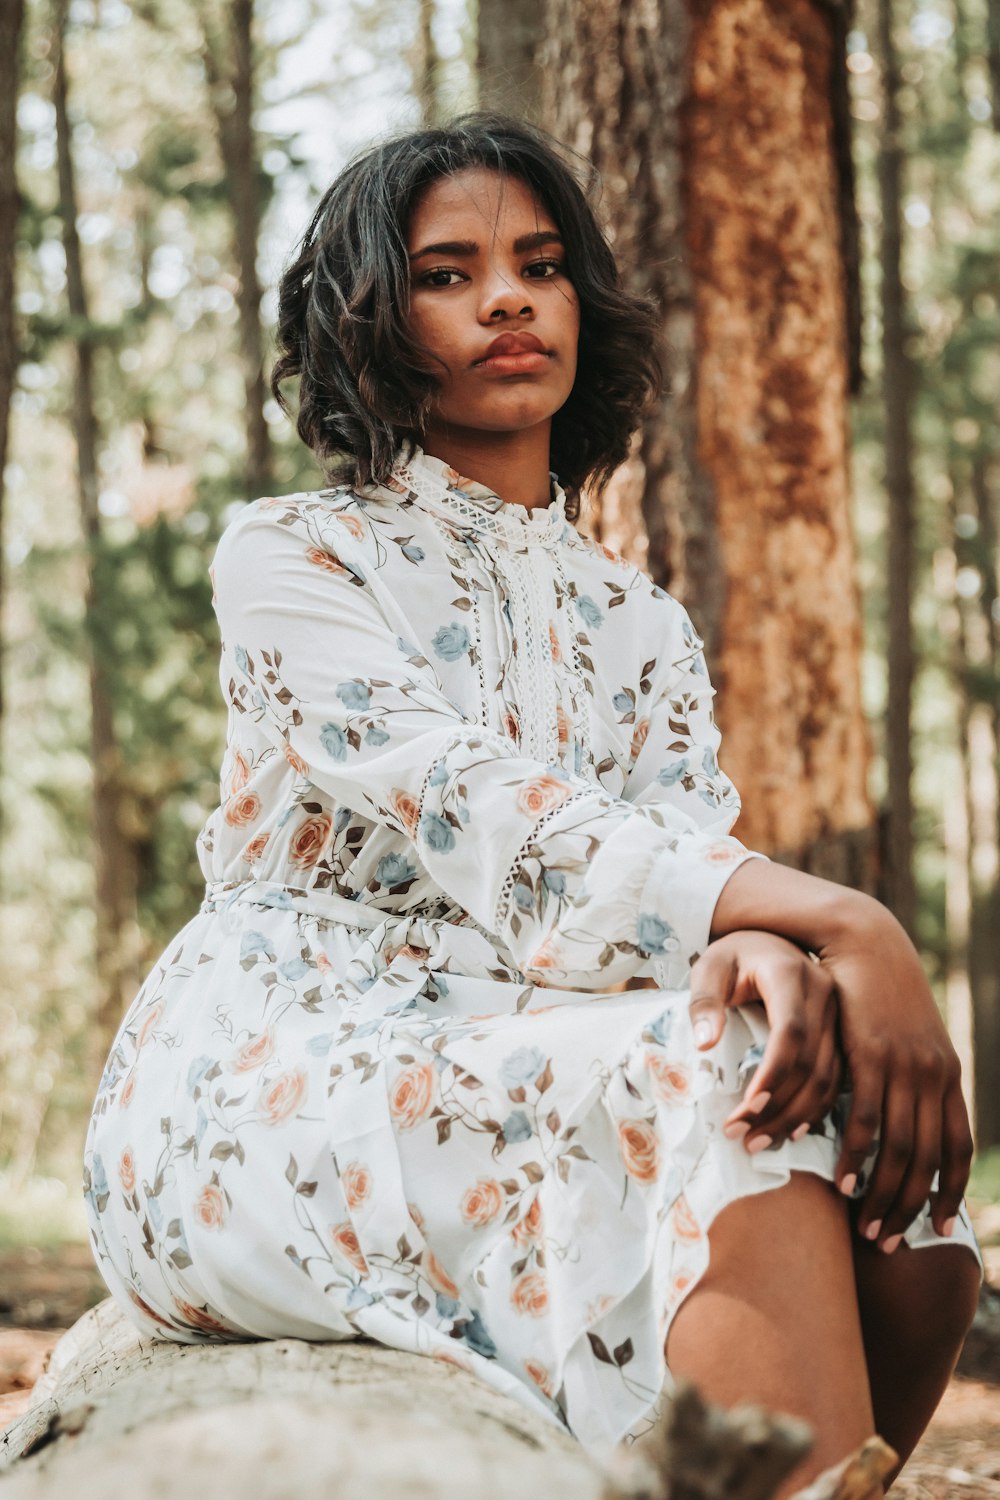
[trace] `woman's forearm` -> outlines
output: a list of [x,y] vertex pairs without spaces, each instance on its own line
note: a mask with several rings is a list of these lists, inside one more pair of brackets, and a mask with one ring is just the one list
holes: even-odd
[[879,915],[885,917],[885,909],[873,898],[841,885],[771,861],[750,859],[737,868],[722,889],[715,908],[710,929],[710,941],[739,929],[752,928],[777,934],[816,952],[842,933],[846,924],[855,924]]

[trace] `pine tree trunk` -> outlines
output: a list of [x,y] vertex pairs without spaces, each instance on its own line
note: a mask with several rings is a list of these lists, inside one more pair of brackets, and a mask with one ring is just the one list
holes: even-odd
[[[16,113],[19,94],[19,62],[25,0],[8,0],[0,9],[0,621],[4,616],[5,587],[2,544],[6,533],[4,510],[5,489],[3,476],[8,456],[10,411],[18,364],[18,349],[15,315],[14,259],[19,217],[18,190],[16,176]],[[5,711],[5,677],[2,669],[3,653],[0,649],[0,732],[3,726]],[[0,800],[0,841],[4,831],[3,805]]]
[[138,982],[139,933],[137,920],[135,851],[122,826],[122,762],[114,725],[110,683],[100,643],[99,621],[101,602],[94,582],[101,541],[97,456],[98,434],[93,392],[93,342],[77,227],[78,207],[71,143],[68,78],[65,53],[68,0],[54,0],[52,29],[53,93],[56,127],[60,218],[62,224],[70,318],[76,330],[76,362],[73,399],[73,426],[76,443],[80,511],[85,553],[85,635],[87,640],[91,715],[91,757],[93,769],[93,823],[95,858],[97,1010],[90,1063],[99,1070]]
[[539,114],[542,77],[537,51],[541,38],[543,7],[539,0],[479,0],[477,31],[477,74],[479,86],[479,101],[482,108],[499,110],[525,120],[536,121]]
[[842,44],[848,8],[797,0],[652,0],[641,6],[548,0],[543,124],[590,157],[600,171],[614,244],[631,287],[655,294],[662,305],[667,391],[643,435],[633,470],[602,515],[597,534],[630,555],[685,603],[705,640],[716,685],[727,767],[745,802],[736,833],[756,848],[854,887],[873,890],[877,876],[874,816],[866,787],[870,748],[860,689],[861,623],[850,512],[850,445],[846,406],[857,364],[856,234],[845,131]]
[[219,11],[216,0],[196,0],[203,34],[203,58],[232,212],[233,254],[238,276],[239,343],[245,390],[246,480],[248,499],[265,494],[272,484],[272,459],[270,437],[264,411],[267,392],[263,366],[263,339],[260,318],[261,290],[256,268],[261,212],[255,139],[253,127],[254,85],[252,42],[253,0],[233,0]]
[[419,0],[418,4],[416,33],[411,52],[411,71],[414,91],[420,107],[421,123],[426,127],[436,125],[441,108],[438,93],[440,63],[434,38],[433,25],[435,10],[435,0]]
[[887,904],[910,935],[915,936],[916,898],[913,868],[912,731],[914,652],[911,617],[914,567],[914,500],[912,466],[912,409],[915,377],[906,347],[907,305],[901,278],[902,209],[904,158],[898,101],[901,79],[893,32],[893,0],[878,0],[877,23],[882,79],[882,126],[879,139],[878,176],[881,205],[881,245],[882,381],[885,421],[886,486],[888,499],[888,701],[886,730],[887,792]]

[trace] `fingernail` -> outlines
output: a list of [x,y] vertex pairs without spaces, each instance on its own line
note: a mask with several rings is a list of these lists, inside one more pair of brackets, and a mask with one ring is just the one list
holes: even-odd
[[713,1024],[708,1018],[696,1020],[694,1027],[694,1035],[696,1042],[699,1047],[711,1042],[714,1036],[715,1029]]
[[877,1238],[882,1226],[882,1220],[877,1220],[871,1222],[864,1231],[865,1237],[873,1242]]
[[897,1248],[903,1237],[902,1233],[891,1236],[883,1244],[882,1249],[887,1254],[892,1254]]
[[768,1135],[762,1135],[756,1137],[747,1144],[747,1151],[751,1154],[756,1154],[768,1148],[772,1143],[772,1137]]
[[729,1139],[738,1141],[742,1140],[749,1131],[751,1127],[750,1122],[745,1120],[738,1120],[727,1124],[724,1128],[724,1133]]
[[841,1180],[840,1191],[846,1196],[852,1196],[857,1182],[857,1173],[849,1173]]
[[954,1216],[947,1219],[942,1226],[942,1235],[946,1237],[952,1236],[958,1219]]
[[768,1090],[759,1093],[750,1101],[743,1106],[746,1113],[756,1116],[760,1113],[771,1099],[771,1094]]
[[803,1122],[792,1132],[791,1137],[792,1141],[797,1141],[807,1134],[811,1128],[809,1122]]

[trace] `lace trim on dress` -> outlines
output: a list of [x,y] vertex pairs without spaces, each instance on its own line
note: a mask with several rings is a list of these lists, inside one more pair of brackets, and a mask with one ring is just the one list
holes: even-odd
[[532,849],[538,838],[539,833],[550,820],[582,797],[591,795],[594,788],[588,787],[581,789],[561,803],[545,812],[536,823],[518,852],[511,866],[500,890],[493,918],[495,934],[500,934],[506,921],[515,885],[525,860],[530,857]]
[[548,507],[529,510],[520,506],[489,510],[457,489],[449,487],[418,459],[408,464],[398,463],[393,470],[394,477],[416,495],[425,507],[460,527],[481,532],[516,549],[535,544],[551,548],[558,544],[569,524],[565,516],[565,492],[555,483],[555,496]]

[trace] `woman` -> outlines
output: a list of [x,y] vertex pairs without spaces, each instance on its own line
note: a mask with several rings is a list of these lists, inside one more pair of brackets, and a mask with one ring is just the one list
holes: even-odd
[[213,567],[229,728],[219,804],[198,838],[206,901],[154,968],[125,1018],[100,1085],[86,1146],[85,1187],[96,1256],[111,1291],[142,1330],[180,1341],[244,1337],[371,1338],[457,1363],[571,1430],[597,1457],[652,1428],[661,1390],[682,1372],[723,1405],[751,1398],[811,1420],[818,1443],[795,1486],[878,1430],[905,1459],[945,1388],[975,1306],[982,1264],[962,1200],[972,1147],[956,1061],[912,944],[873,899],[770,862],[729,835],[740,800],[721,768],[702,646],[684,609],[640,571],[574,529],[582,483],[598,486],[616,469],[658,380],[655,309],[627,295],[592,209],[555,142],[507,118],[477,114],[380,143],[353,160],[328,190],[279,289],[280,358],[271,383],[299,377],[298,429],[338,487],[248,504],[220,539]]

